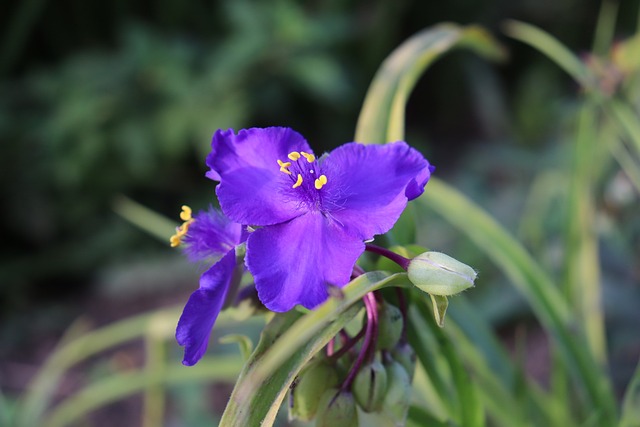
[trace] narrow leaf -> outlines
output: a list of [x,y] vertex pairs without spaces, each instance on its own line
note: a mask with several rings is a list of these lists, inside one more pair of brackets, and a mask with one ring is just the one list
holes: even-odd
[[622,415],[619,427],[640,427],[640,363],[639,363],[625,393],[622,408]]
[[465,47],[490,59],[502,59],[505,55],[504,50],[485,30],[476,26],[461,27],[454,24],[441,24],[423,30],[406,41],[385,60],[376,74],[368,90],[358,121],[355,140],[362,143],[382,143],[400,140],[404,138],[404,123],[405,105],[412,90],[420,77],[429,66],[444,54],[456,48]]

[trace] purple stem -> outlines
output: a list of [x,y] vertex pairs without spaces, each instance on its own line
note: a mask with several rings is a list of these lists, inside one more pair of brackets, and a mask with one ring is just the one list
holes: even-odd
[[327,345],[327,349],[326,350],[327,357],[331,357],[334,353],[334,351],[335,337],[331,339]]
[[358,277],[359,276],[365,274],[365,270],[361,267],[359,265],[355,264],[353,268],[352,274],[352,278]]
[[363,298],[367,314],[367,322],[364,340],[358,356],[341,387],[341,390],[345,391],[349,390],[355,378],[367,356],[372,342],[374,338],[373,334],[377,329],[377,317],[375,296],[371,292],[366,294]]
[[352,348],[365,334],[366,327],[363,327],[357,335],[352,338],[348,338],[339,350],[335,351],[331,356],[332,359],[338,359]]
[[375,253],[385,257],[389,259],[397,264],[405,270],[407,270],[410,260],[385,248],[376,245],[370,244],[366,244],[365,249],[367,251]]
[[378,308],[376,298],[378,296],[377,293],[371,292],[368,294],[369,298],[369,303],[371,307],[372,312],[372,316],[373,322],[371,335],[372,335],[369,345],[368,352],[366,359],[367,363],[372,361],[375,355],[376,346],[378,339],[379,322],[378,317]]

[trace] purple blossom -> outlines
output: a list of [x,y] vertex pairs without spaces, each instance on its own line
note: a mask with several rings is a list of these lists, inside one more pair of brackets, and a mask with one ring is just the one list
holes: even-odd
[[207,159],[208,177],[220,182],[216,190],[222,210],[233,221],[258,228],[248,236],[245,264],[253,275],[259,298],[268,309],[278,312],[287,311],[298,304],[311,309],[328,298],[327,286],[332,285],[341,287],[349,282],[354,264],[365,248],[364,242],[391,229],[409,201],[421,195],[433,168],[420,153],[403,142],[369,146],[349,142],[317,160],[303,136],[288,128],[274,127],[242,130],[236,135],[233,130],[217,131],[213,137],[212,150]]
[[232,222],[219,212],[211,208],[205,212],[200,212],[191,220],[190,211],[187,207],[181,216],[185,223],[178,230],[177,235],[179,244],[180,238],[185,245],[185,251],[191,261],[201,261],[209,259],[218,259],[201,277],[199,288],[191,294],[178,323],[176,331],[176,338],[178,343],[185,347],[184,352],[183,364],[189,366],[194,365],[203,355],[207,348],[210,334],[214,324],[225,302],[236,268],[236,260],[235,247],[246,239],[246,233],[241,225]]

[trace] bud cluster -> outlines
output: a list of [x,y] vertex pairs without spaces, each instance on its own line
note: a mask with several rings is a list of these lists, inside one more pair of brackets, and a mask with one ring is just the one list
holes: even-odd
[[[315,420],[316,427],[359,426],[370,425],[373,418],[395,425],[403,425],[408,410],[411,394],[411,383],[415,366],[415,354],[404,337],[405,320],[403,311],[381,298],[376,299],[371,293],[365,299],[367,314],[366,322],[358,335],[351,337],[344,331],[328,346],[327,354],[318,355],[305,367],[291,387],[289,410],[290,417],[305,421]],[[334,349],[334,344],[340,340],[340,346]]]

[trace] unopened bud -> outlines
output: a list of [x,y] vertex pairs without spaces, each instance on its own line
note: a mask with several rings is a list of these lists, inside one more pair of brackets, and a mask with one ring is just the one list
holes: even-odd
[[407,270],[409,280],[416,286],[423,291],[432,295],[443,296],[449,296],[457,294],[473,286],[477,273],[472,268],[445,254],[437,252],[426,252],[412,259]]
[[328,364],[324,359],[320,361],[314,362],[303,371],[291,391],[289,414],[291,418],[296,418],[305,421],[311,421],[316,415],[320,399],[327,390],[337,385],[339,380],[338,375],[334,367]]
[[319,402],[316,423],[316,427],[358,427],[358,419],[355,399],[351,392],[338,390],[333,388],[325,391]]
[[378,314],[378,339],[375,347],[380,350],[387,350],[392,348],[397,344],[401,337],[403,326],[403,317],[401,312],[397,307],[385,302],[380,307]]
[[408,413],[411,397],[412,388],[411,384],[411,380],[405,368],[398,362],[393,361],[386,366],[388,388],[383,403],[383,410],[386,416],[393,420],[393,425],[404,425]]
[[407,342],[399,344],[390,351],[392,359],[402,365],[411,380],[414,374],[416,361],[416,355],[414,350]]
[[387,374],[384,366],[379,361],[375,361],[362,367],[355,378],[352,387],[352,391],[356,401],[365,412],[373,412],[381,409],[387,389]]

